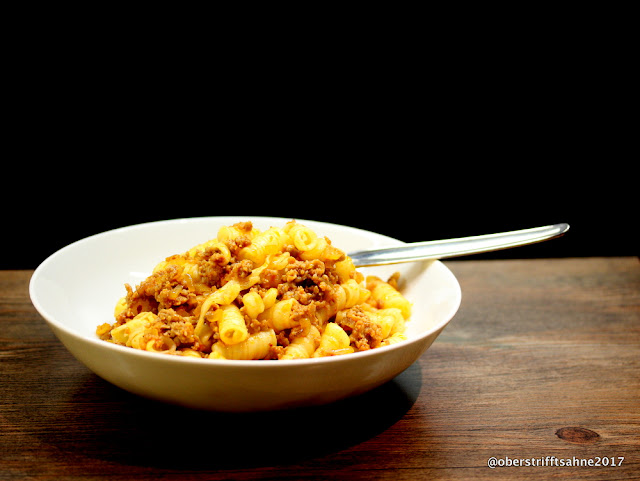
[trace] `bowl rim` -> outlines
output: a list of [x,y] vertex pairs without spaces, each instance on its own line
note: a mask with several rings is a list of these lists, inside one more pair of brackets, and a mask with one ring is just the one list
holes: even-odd
[[[460,285],[454,274],[439,260],[425,262],[440,265],[444,272],[453,282],[455,289],[455,300],[451,308],[443,318],[429,329],[399,343],[344,355],[313,358],[286,360],[282,362],[272,362],[257,360],[226,360],[188,357],[140,350],[107,342],[98,338],[90,338],[71,328],[51,315],[43,305],[38,297],[37,284],[47,267],[66,252],[75,248],[79,245],[91,242],[98,238],[117,234],[126,231],[138,230],[162,224],[176,224],[192,222],[221,221],[226,218],[236,222],[252,220],[278,222],[290,220],[290,218],[263,216],[219,216],[189,217],[151,221],[114,228],[79,239],[61,248],[48,256],[36,267],[29,281],[29,296],[34,307],[54,331],[58,330],[83,343],[87,342],[97,347],[128,356],[141,356],[140,358],[150,361],[154,360],[162,362],[191,364],[199,366],[226,367],[245,367],[254,366],[254,369],[279,369],[297,365],[320,365],[368,358],[421,343],[428,337],[444,328],[453,318],[459,309],[462,295]],[[361,233],[372,234],[398,244],[406,243],[386,235],[351,226],[308,219],[295,218],[296,222],[337,227]]]

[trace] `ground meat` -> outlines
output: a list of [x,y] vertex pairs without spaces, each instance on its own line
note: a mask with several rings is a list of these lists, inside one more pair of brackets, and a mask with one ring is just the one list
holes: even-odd
[[102,323],[104,324],[99,325],[96,331],[96,333],[99,337],[100,339],[105,340],[109,340],[111,336],[111,331],[113,327],[111,324],[107,323]]
[[276,360],[280,359],[283,355],[285,351],[285,347],[278,345],[274,345],[276,346],[271,346],[269,347],[269,351],[267,355],[264,359],[265,360]]
[[245,221],[241,222],[238,222],[234,224],[233,223],[233,227],[244,233],[248,234],[253,230],[253,226],[251,221]]
[[146,289],[142,289],[138,288],[134,290],[129,284],[125,284],[125,288],[127,292],[126,297],[126,308],[116,316],[116,324],[113,326],[116,327],[126,322],[142,312],[148,312],[157,313],[158,307],[158,303],[152,293],[151,295],[146,295]]
[[188,291],[180,284],[176,285],[172,287],[171,284],[166,284],[163,289],[158,292],[155,297],[159,304],[159,309],[164,309],[184,304],[188,299]]
[[253,334],[270,329],[269,323],[267,320],[251,319],[245,316],[247,327],[249,334]]
[[260,278],[260,285],[263,289],[276,288],[283,282],[283,277],[282,272],[275,269],[266,268],[262,272]]
[[317,259],[311,261],[297,260],[291,260],[284,270],[282,275],[276,279],[276,275],[268,274],[272,277],[267,277],[267,284],[272,285],[277,280],[278,295],[283,299],[294,298],[300,303],[307,305],[313,302],[325,301],[328,295],[332,293],[331,284],[337,283],[337,279],[336,275],[333,271],[327,270],[325,264],[321,261]]
[[194,332],[194,326],[189,318],[185,318],[172,309],[161,309],[158,314],[162,329],[164,334],[173,339],[178,346],[191,345],[198,343],[198,339]]
[[255,266],[253,262],[249,260],[242,260],[242,261],[231,264],[225,270],[225,274],[222,281],[222,285],[226,284],[229,279],[237,279],[241,280],[245,278],[250,275]]
[[237,257],[239,251],[245,247],[251,245],[251,240],[248,236],[242,235],[232,239],[229,239],[224,242],[227,247],[234,258]]
[[222,266],[217,263],[215,258],[200,256],[196,256],[198,271],[201,281],[202,282],[209,286],[216,286],[220,285],[222,277],[224,273],[224,266]]
[[325,265],[321,260],[315,259],[310,261],[300,261],[294,260],[289,262],[285,269],[285,277],[288,282],[300,283],[309,279],[316,283],[318,282],[321,277],[325,272]]
[[356,306],[345,311],[342,311],[335,321],[341,327],[342,327],[349,336],[352,345],[356,350],[361,351],[375,348],[381,346],[382,336],[382,330],[377,324],[371,321],[365,311],[360,306]]
[[278,332],[276,336],[277,338],[277,344],[281,346],[286,347],[290,344],[289,338],[289,334],[288,330],[284,330],[279,332]]
[[134,292],[127,284],[127,304],[130,308],[123,315],[129,319],[142,312],[150,312],[157,313],[158,309],[167,308],[184,304],[188,299],[187,295],[189,291],[177,281],[181,271],[175,266],[171,265],[166,268],[155,273],[150,276],[138,285]]
[[308,334],[311,325],[317,325],[316,310],[316,304],[313,303],[308,305],[296,304],[292,310],[292,320],[298,324],[297,326],[291,329],[289,336],[291,340],[299,336]]
[[400,272],[396,272],[390,276],[387,281],[394,289],[399,290],[398,285],[399,278],[400,276]]

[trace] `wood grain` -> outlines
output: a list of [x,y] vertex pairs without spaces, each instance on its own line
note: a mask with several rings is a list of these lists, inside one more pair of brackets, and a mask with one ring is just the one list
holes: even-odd
[[[195,412],[148,401],[122,391],[95,376],[66,352],[34,309],[27,294],[31,271],[0,271],[0,479],[121,479],[394,479],[640,479],[640,264],[637,257],[536,260],[462,260],[445,262],[460,281],[464,298],[459,313],[420,360],[391,382],[363,396],[319,408],[264,414],[236,415]],[[553,463],[600,458],[624,459],[619,466],[557,466]],[[512,466],[489,469],[486,462],[492,456]]]

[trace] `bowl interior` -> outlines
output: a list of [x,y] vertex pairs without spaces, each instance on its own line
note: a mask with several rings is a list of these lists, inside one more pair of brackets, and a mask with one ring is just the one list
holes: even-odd
[[[271,226],[283,226],[289,219],[262,217],[238,217],[234,216],[169,220],[144,224],[113,230],[78,241],[58,251],[43,262],[35,271],[31,281],[30,290],[32,301],[43,317],[52,325],[90,342],[104,343],[95,336],[95,327],[105,322],[112,323],[115,304],[125,293],[124,283],[135,286],[149,275],[156,264],[171,255],[181,253],[198,244],[215,237],[220,226],[250,219],[257,228],[265,229]],[[455,313],[460,303],[460,287],[452,273],[441,263],[437,262],[419,262],[380,267],[359,268],[364,275],[373,274],[385,279],[398,270],[401,274],[401,286],[404,294],[414,304],[411,320],[407,325],[407,335],[409,339],[427,335],[445,325]],[[374,233],[344,226],[297,219],[320,235],[328,237],[336,247],[348,252],[364,249],[400,245],[400,241]]]

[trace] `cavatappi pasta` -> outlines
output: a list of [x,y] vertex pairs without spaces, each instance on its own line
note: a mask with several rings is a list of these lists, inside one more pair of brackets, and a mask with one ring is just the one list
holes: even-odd
[[181,254],[168,257],[157,265],[150,276],[134,288],[125,283],[126,295],[117,302],[114,310],[115,322],[99,325],[95,333],[103,340],[137,349],[176,355],[215,359],[250,360],[266,359],[279,360],[299,359],[349,354],[399,342],[405,339],[404,330],[411,313],[411,304],[397,289],[398,274],[385,281],[375,276],[363,277],[346,254],[309,228],[292,220],[283,226],[260,231],[247,221],[220,228],[216,237]]

